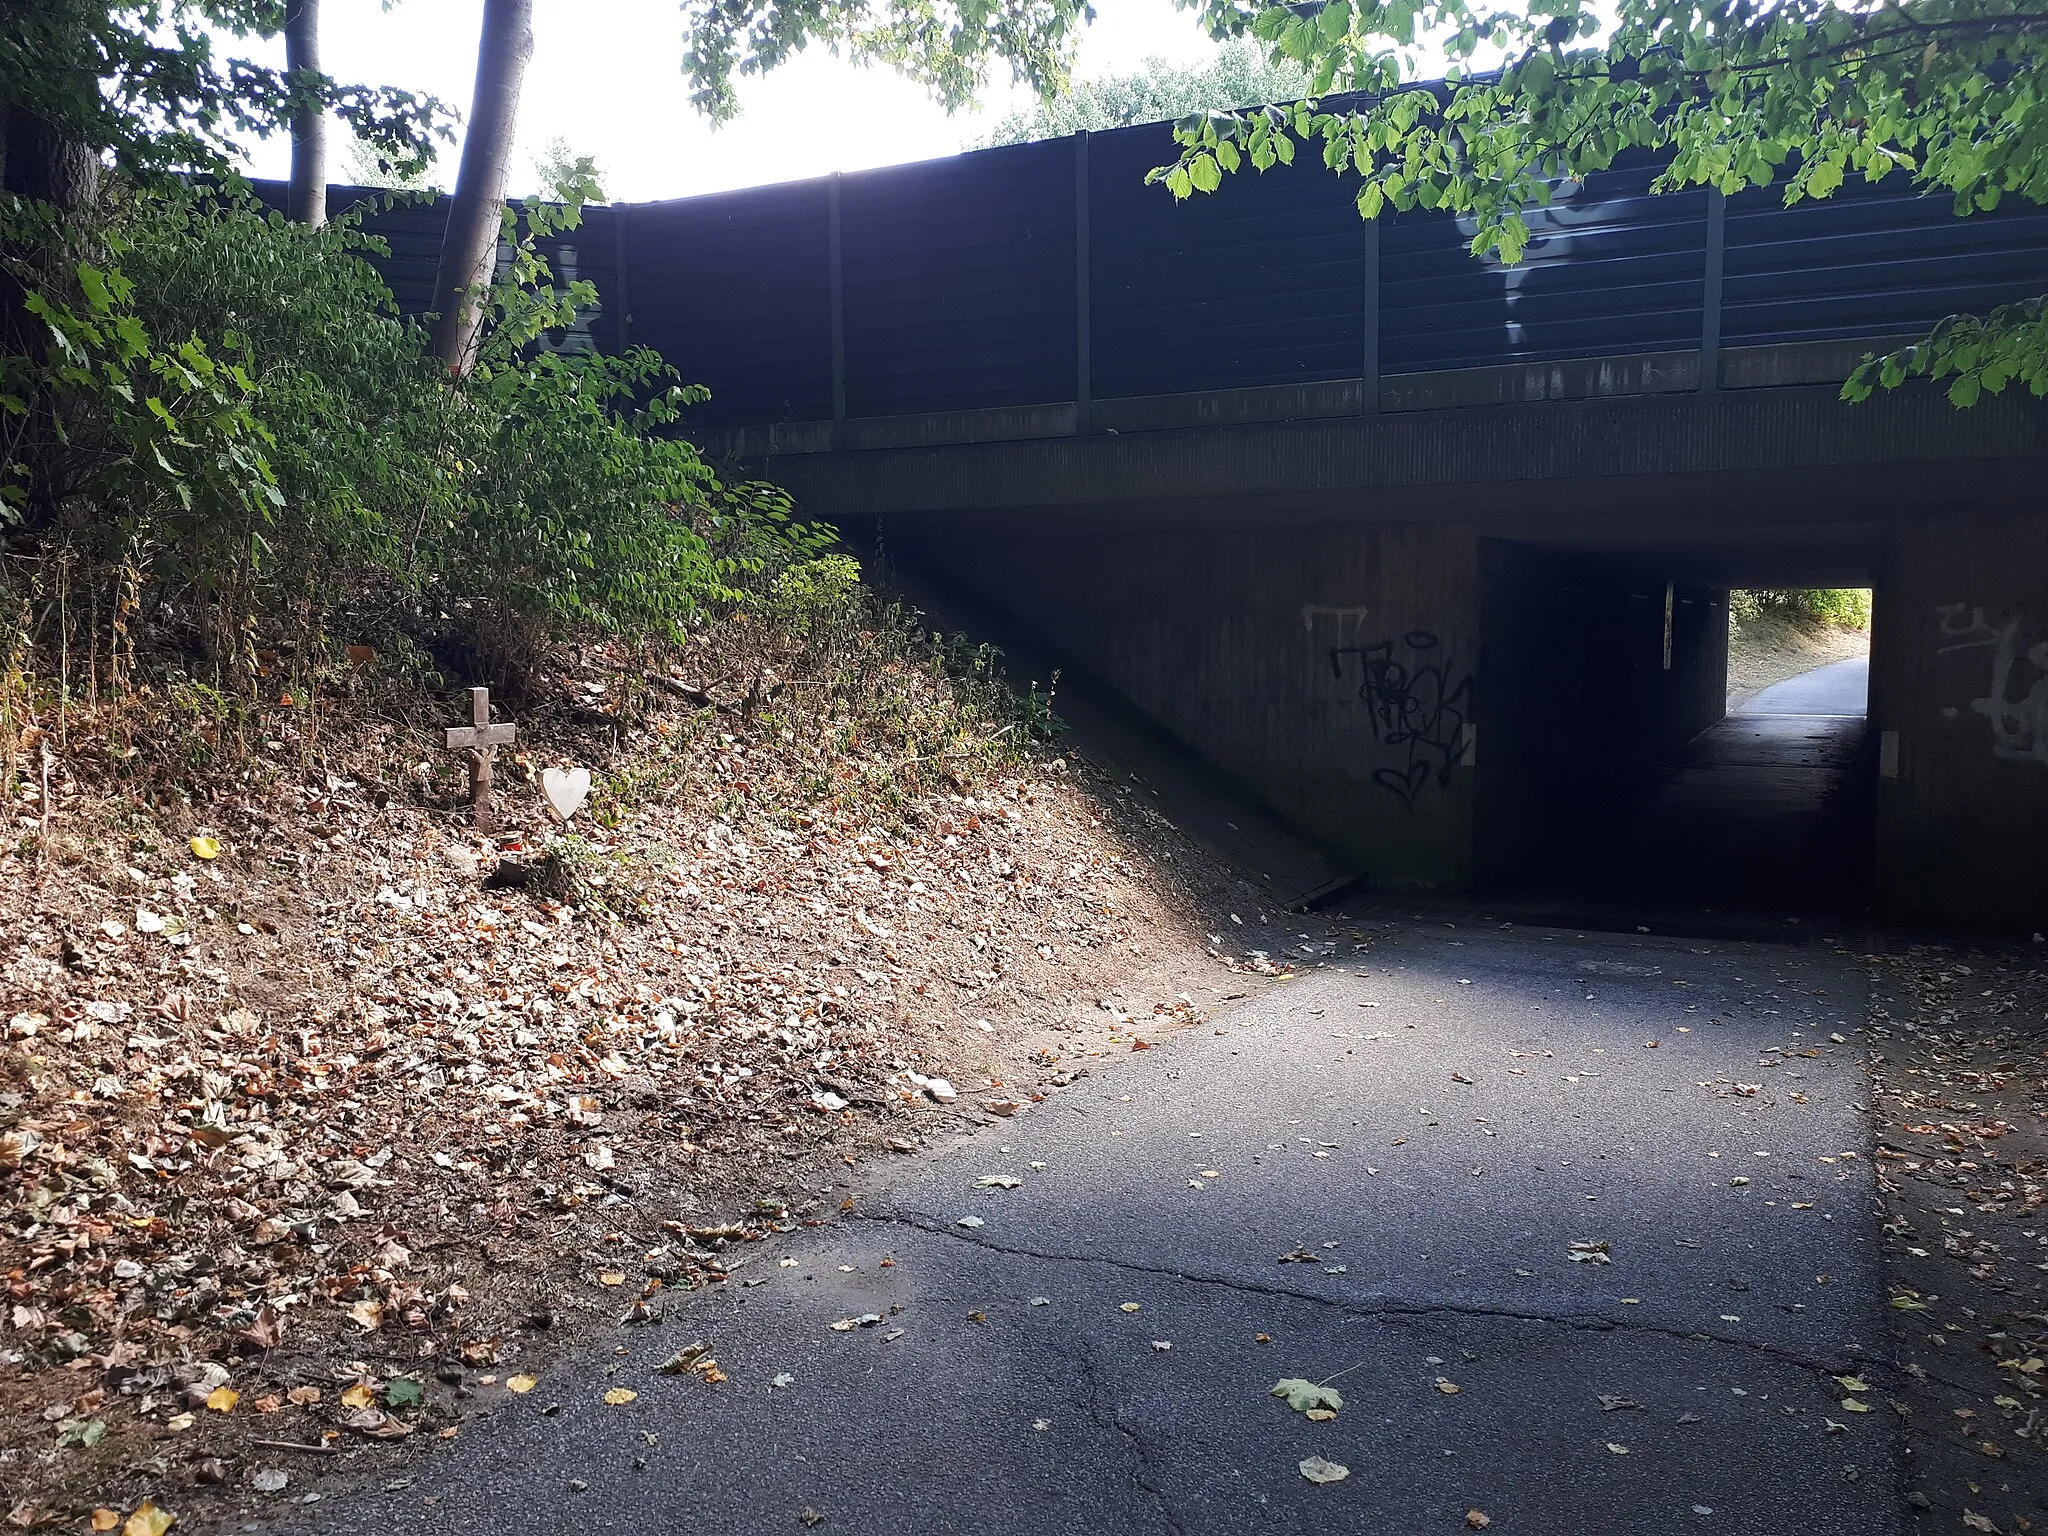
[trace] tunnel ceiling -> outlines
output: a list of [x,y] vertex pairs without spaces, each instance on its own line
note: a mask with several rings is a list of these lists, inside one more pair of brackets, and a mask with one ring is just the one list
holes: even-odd
[[1879,523],[1822,523],[1737,527],[1661,526],[1618,529],[1610,527],[1551,531],[1510,541],[1531,546],[1573,550],[1641,572],[1644,576],[1735,588],[1804,587],[1868,587],[1876,582],[1882,537]]

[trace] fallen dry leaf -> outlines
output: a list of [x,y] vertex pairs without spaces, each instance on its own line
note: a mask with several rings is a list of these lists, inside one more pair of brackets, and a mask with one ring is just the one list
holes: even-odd
[[537,1384],[537,1379],[530,1375],[522,1373],[509,1376],[505,1382],[506,1389],[515,1394],[523,1395],[531,1392]]
[[163,1536],[177,1523],[177,1516],[161,1509],[152,1501],[146,1499],[128,1517],[122,1528],[122,1536]]
[[232,1412],[240,1398],[239,1392],[232,1388],[223,1385],[215,1388],[208,1394],[205,1405],[211,1411],[222,1413]]
[[1320,1484],[1330,1484],[1342,1481],[1350,1475],[1348,1466],[1330,1461],[1320,1456],[1311,1456],[1298,1463],[1299,1473],[1309,1481]]
[[1469,1530],[1483,1530],[1489,1528],[1491,1524],[1490,1517],[1482,1511],[1476,1508],[1466,1510],[1465,1523]]
[[614,1387],[603,1393],[603,1402],[609,1406],[620,1406],[637,1400],[638,1393],[630,1388]]
[[367,1381],[358,1381],[341,1393],[340,1400],[343,1405],[353,1410],[365,1409],[373,1406],[378,1398],[375,1387]]

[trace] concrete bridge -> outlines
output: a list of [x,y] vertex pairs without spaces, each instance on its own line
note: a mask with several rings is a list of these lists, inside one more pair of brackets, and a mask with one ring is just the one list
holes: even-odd
[[1777,194],[1649,196],[1647,167],[1597,177],[1544,216],[1520,266],[1474,261],[1449,217],[1359,221],[1346,184],[1315,167],[1240,178],[1217,197],[1178,207],[1141,176],[1172,153],[1165,131],[1149,127],[713,197],[597,211],[569,259],[608,292],[588,331],[597,346],[647,342],[714,393],[693,428],[713,448],[790,486],[804,510],[868,535],[1114,690],[1297,827],[1343,850],[1387,887],[1513,887],[1581,857],[1723,711],[1730,587],[1872,585],[1878,596],[1867,727],[1842,767],[1875,906],[1893,917],[2048,927],[2048,415],[2033,401],[1998,397],[1962,413],[1920,388],[1849,406],[1836,389],[1859,356],[1949,314],[2048,291],[2048,214],[2026,207],[1957,220],[1948,205],[1881,184],[1786,210]]

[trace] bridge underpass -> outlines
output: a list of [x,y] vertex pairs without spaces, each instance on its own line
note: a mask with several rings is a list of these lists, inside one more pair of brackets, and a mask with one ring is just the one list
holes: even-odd
[[[1871,911],[1890,917],[2019,927],[2047,909],[2040,872],[2013,851],[2048,830],[2029,713],[2042,670],[2027,658],[2024,614],[2040,611],[2047,546],[2026,485],[2033,471],[2016,457],[1965,464],[1969,511],[1926,462],[1691,475],[1359,490],[1348,514],[1324,497],[1233,505],[1197,500],[886,513],[873,524],[892,559],[921,567],[973,600],[998,632],[1022,632],[1140,709],[1295,825],[1343,851],[1382,889],[1496,890],[1670,917],[1711,909],[1796,917]],[[1877,597],[1866,717],[1746,716],[1725,720],[1729,588],[1868,585]],[[1808,398],[1808,408],[1863,418],[1875,434],[1909,444],[1916,414],[1943,455],[1959,447],[1957,420],[1936,400],[1851,407]],[[1015,482],[990,465],[991,486]]]
[[[1244,179],[1182,206],[1141,181],[1173,148],[1158,125],[679,202],[590,210],[583,229],[548,245],[558,272],[597,278],[606,301],[556,341],[563,347],[650,344],[712,394],[687,427],[719,459],[789,486],[799,504],[947,588],[970,623],[1025,634],[1385,889],[1536,888],[1565,870],[1608,868],[1660,771],[1720,718],[1724,591],[1735,585],[1870,585],[1878,594],[1866,736],[1829,749],[1842,759],[1840,889],[1758,876],[1753,901],[1873,908],[1890,917],[2048,929],[2048,708],[2048,414],[2008,395],[1960,413],[1927,389],[1844,405],[1838,383],[1864,352],[1922,334],[1937,319],[2048,291],[2048,211],[2014,204],[1967,219],[1890,181],[1787,209],[1775,193],[1650,195],[1654,166],[1632,164],[1560,192],[1517,267],[1470,259],[1455,219],[1419,214],[1362,224],[1345,181],[1308,166]],[[424,303],[443,206],[373,219],[401,304]],[[1657,899],[1720,899],[1700,860],[1675,847],[1607,886],[1642,901],[1641,868],[1663,872]]]

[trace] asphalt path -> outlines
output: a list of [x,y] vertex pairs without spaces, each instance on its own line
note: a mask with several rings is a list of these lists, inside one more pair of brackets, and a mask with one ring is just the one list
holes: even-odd
[[1739,715],[1811,715],[1864,716],[1867,712],[1869,677],[1869,657],[1854,657],[1804,672],[1761,690],[1732,714]]
[[[401,1486],[305,1505],[297,1522],[321,1533],[678,1532],[1011,1533],[1492,1532],[1529,1536],[1661,1532],[1883,1536],[1903,1528],[1861,1071],[1864,970],[1826,947],[1781,948],[1437,925],[1376,934],[1367,951],[1304,974],[945,1148],[883,1167],[840,1221],[754,1245],[737,1277],[553,1370],[525,1397],[479,1389],[483,1412]],[[1270,1393],[1283,1377],[1328,1383],[1343,1399],[1335,1418],[1313,1423]],[[664,1357],[701,1338],[729,1380],[657,1373]],[[1312,1483],[1299,1468],[1311,1456],[1349,1468],[1343,1481]]]

